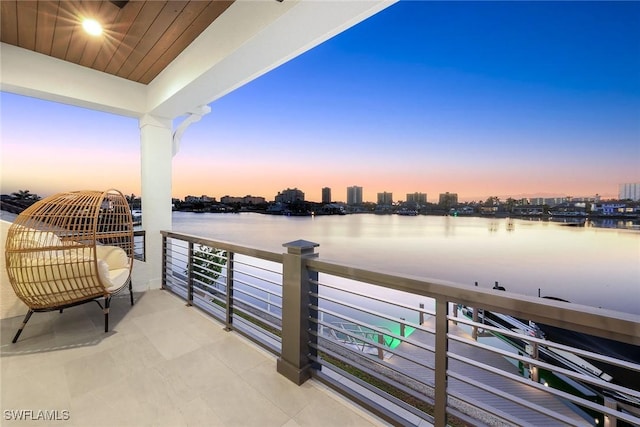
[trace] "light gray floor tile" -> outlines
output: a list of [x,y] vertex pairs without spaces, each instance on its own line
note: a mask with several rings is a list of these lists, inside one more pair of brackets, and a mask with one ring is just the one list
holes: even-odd
[[241,375],[244,380],[261,393],[284,412],[291,417],[295,416],[314,400],[318,398],[321,391],[307,383],[298,386],[277,372],[274,368],[275,360],[265,360],[264,362],[245,372]]
[[250,426],[279,427],[289,421],[290,417],[249,384],[239,378],[235,381],[227,382],[217,382],[205,393],[200,396],[204,402],[212,408],[224,424],[230,426]]
[[133,426],[182,427],[253,426],[296,427],[308,425],[344,425],[363,426],[376,425],[355,407],[349,405],[312,381],[298,386],[276,373],[276,357],[235,333],[223,331],[223,324],[209,318],[193,307],[186,307],[183,301],[163,291],[150,291],[137,295],[136,304],[131,308],[127,293],[112,304],[113,321],[109,333],[104,334],[102,311],[93,304],[76,307],[61,313],[35,313],[17,344],[10,342],[23,317],[17,316],[1,320],[0,365],[0,410],[30,410],[68,411],[69,420],[2,421],[2,426]]

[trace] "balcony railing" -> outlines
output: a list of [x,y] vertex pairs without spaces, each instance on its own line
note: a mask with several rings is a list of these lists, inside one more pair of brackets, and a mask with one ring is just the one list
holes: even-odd
[[[284,244],[288,252],[281,254],[173,232],[163,232],[163,286],[225,323],[228,330],[240,332],[279,356],[278,371],[298,384],[314,376],[395,424],[419,424],[423,419],[442,427],[448,423],[502,425],[640,425],[640,316],[609,311],[557,301],[514,295],[504,292],[385,273],[320,260],[314,243],[300,241]],[[594,347],[599,336],[618,349],[618,353],[605,354],[602,348],[580,348],[551,340],[542,334],[543,327],[589,338]]]
[[143,230],[135,230],[134,233],[134,259],[141,261],[146,261],[146,232]]

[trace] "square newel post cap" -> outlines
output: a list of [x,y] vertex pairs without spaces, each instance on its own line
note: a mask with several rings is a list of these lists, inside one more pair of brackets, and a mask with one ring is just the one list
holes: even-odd
[[292,242],[284,243],[283,246],[287,248],[289,254],[304,255],[314,254],[314,248],[319,246],[320,244],[300,239]]

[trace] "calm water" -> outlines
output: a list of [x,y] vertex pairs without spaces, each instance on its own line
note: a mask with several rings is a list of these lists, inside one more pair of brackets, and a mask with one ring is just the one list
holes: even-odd
[[174,212],[173,227],[176,231],[283,253],[282,243],[302,239],[319,243],[317,250],[323,259],[386,271],[442,280],[473,286],[476,280],[482,288],[491,288],[496,280],[509,291],[531,296],[548,295],[587,305],[640,314],[640,231],[589,227],[572,227],[550,222],[469,217],[444,217],[428,216],[406,217],[394,215],[361,215],[302,217],[271,216],[251,213],[231,214],[201,214]]

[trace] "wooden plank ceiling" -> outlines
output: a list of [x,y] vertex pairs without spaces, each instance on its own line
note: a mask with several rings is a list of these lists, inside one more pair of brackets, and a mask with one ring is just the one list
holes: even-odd
[[[7,43],[144,84],[148,84],[192,42],[206,28],[232,4],[234,0],[196,1],[145,1],[141,0],[123,1],[50,1],[0,0],[0,15],[1,41]],[[84,17],[95,19],[102,24],[104,30],[102,36],[91,36],[82,29],[82,21]]]

